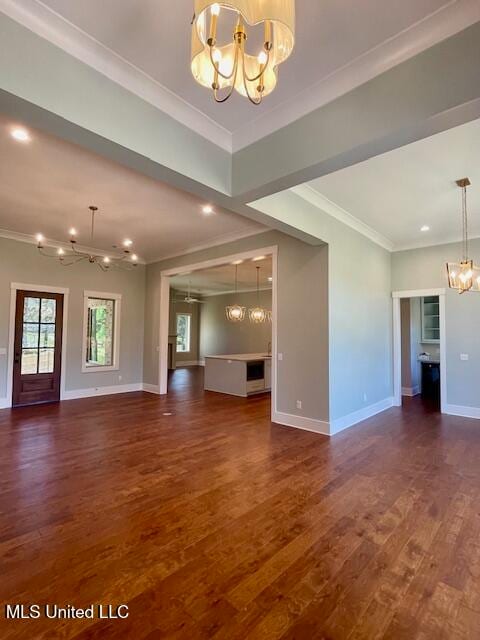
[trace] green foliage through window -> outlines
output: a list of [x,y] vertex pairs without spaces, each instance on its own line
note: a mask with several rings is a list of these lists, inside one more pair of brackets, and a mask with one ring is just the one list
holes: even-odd
[[92,298],[88,298],[88,305],[87,353],[86,364],[92,366],[113,366],[114,319],[115,300],[103,300]]
[[191,315],[187,314],[177,313],[177,340],[176,351],[180,353],[183,352],[190,352],[191,328]]

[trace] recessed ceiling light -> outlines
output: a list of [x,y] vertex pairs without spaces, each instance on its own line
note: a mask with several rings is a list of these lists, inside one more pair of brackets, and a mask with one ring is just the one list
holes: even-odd
[[243,263],[243,260],[235,260],[237,261],[233,261],[232,264],[234,265],[238,265]]
[[29,132],[26,129],[18,127],[14,127],[10,132],[12,137],[16,140],[20,142],[29,142],[31,139]]
[[58,248],[57,252],[58,256],[59,254],[60,256],[65,254],[65,252],[63,248]]
[[430,230],[430,227],[427,225],[423,225],[420,230],[422,232],[426,232]]
[[265,256],[257,256],[253,258],[252,261],[260,261],[265,259]]
[[103,262],[107,264],[110,263],[110,258],[107,256],[106,255],[103,259]]
[[202,207],[202,211],[205,215],[209,215],[213,213],[213,207],[210,205],[205,205]]
[[133,242],[133,241],[129,239],[125,239],[123,242],[123,246],[125,247],[129,247],[132,246]]
[[44,237],[41,233],[37,233],[35,237],[37,242],[40,243],[42,243],[44,241]]

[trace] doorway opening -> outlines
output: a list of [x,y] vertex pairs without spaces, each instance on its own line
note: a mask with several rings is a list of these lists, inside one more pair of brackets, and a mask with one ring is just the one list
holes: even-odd
[[199,395],[210,392],[219,394],[218,398],[263,396],[271,395],[271,410],[274,411],[276,392],[276,327],[277,247],[267,247],[161,272],[160,352],[159,363],[160,394],[164,394],[174,390],[176,396]]
[[394,336],[394,388],[395,404],[400,407],[406,399],[414,397],[423,403],[428,410],[444,412],[446,404],[446,369],[445,346],[445,289],[440,289],[394,292],[393,318]]

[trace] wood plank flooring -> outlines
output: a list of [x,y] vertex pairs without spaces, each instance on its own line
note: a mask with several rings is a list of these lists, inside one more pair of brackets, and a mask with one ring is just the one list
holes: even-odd
[[[61,404],[0,411],[0,639],[161,639],[215,640],[414,639],[480,639],[480,422],[431,413],[415,398],[400,409],[392,409],[333,438],[270,424],[268,395],[243,399],[202,392],[201,369],[175,371],[167,398],[141,393],[65,402]],[[129,605],[129,618],[122,620],[5,620],[4,603],[73,605],[80,608],[95,604]]]

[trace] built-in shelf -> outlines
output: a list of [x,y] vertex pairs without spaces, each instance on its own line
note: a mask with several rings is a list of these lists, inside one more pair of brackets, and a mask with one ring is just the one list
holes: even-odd
[[422,343],[439,344],[440,342],[440,329],[439,298],[438,296],[429,296],[422,298],[421,303],[422,325]]

